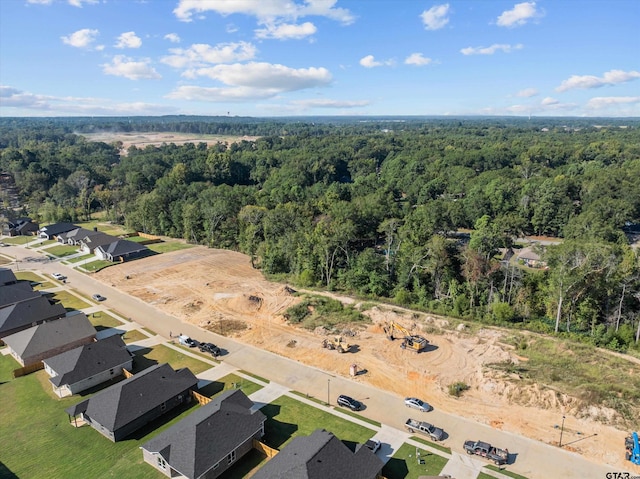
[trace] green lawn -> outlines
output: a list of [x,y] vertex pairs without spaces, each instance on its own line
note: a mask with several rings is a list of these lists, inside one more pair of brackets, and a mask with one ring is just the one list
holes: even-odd
[[88,318],[93,325],[97,328],[103,329],[122,326],[123,323],[117,319],[105,312],[98,311],[89,315],[88,314]]
[[110,262],[105,260],[98,260],[87,263],[81,267],[90,272],[95,272],[112,265],[117,264],[117,263]]
[[[438,475],[442,470],[448,461],[445,457],[422,450],[405,443],[400,447],[389,461],[384,467],[382,472],[383,476],[389,479],[416,479],[420,476],[427,475]],[[418,459],[416,456],[416,451],[421,455]]]
[[208,397],[212,397],[228,389],[240,389],[248,396],[263,388],[263,386],[243,378],[234,374],[230,374],[208,384],[198,391]]
[[268,417],[265,426],[265,433],[264,442],[274,448],[282,449],[295,436],[307,436],[319,428],[323,428],[333,433],[344,442],[353,450],[357,443],[363,443],[374,435],[375,431],[338,417],[334,415],[286,396],[281,397],[260,409]]
[[53,298],[59,301],[66,309],[71,310],[79,310],[91,307],[91,305],[74,295],[66,291],[59,291],[54,294]]
[[148,336],[137,330],[128,330],[130,331],[126,331],[122,338],[125,343],[127,344],[146,339],[148,338]]
[[88,254],[66,260],[70,264],[80,263],[88,259],[95,258],[95,254]]
[[60,244],[58,246],[54,246],[44,249],[45,253],[59,257],[63,257],[70,256],[79,252],[79,246],[64,245]]
[[495,479],[495,476],[490,475],[483,472],[480,472],[478,476],[477,475],[477,479]]
[[191,248],[195,245],[187,244],[175,241],[169,241],[171,242],[166,242],[151,244],[148,245],[148,248],[152,251],[156,253],[166,253],[179,250]]
[[135,352],[136,356],[134,362],[134,374],[152,365],[157,364],[168,363],[175,369],[187,367],[196,375],[212,366],[166,346],[162,345],[158,345],[151,348],[146,348]]
[[434,448],[442,451],[446,453],[451,454],[451,450],[449,447],[443,446],[439,444],[425,439],[421,437],[412,436],[411,439]]
[[192,409],[185,412],[162,426],[157,423],[145,428],[137,438],[113,443],[88,426],[77,428],[71,426],[64,409],[82,400],[81,396],[59,399],[53,394],[46,372],[40,371],[24,377],[13,379],[10,373],[17,365],[10,357],[0,356],[0,396],[3,404],[0,408],[0,436],[3,440],[0,449],[0,461],[6,469],[0,469],[0,474],[4,477],[34,478],[41,477],[75,479],[95,478],[160,479],[165,476],[142,461],[141,445],[189,413]]
[[348,415],[373,425],[373,426],[380,427],[381,423],[363,416],[360,413],[352,411],[348,409],[340,407],[336,407],[335,409],[346,415]]
[[24,245],[33,240],[34,238],[35,237],[25,236],[17,236],[13,237],[7,237],[2,240],[3,243],[14,245]]
[[41,282],[46,281],[43,277],[38,274],[32,272],[24,271],[17,271],[16,270],[15,275],[18,280],[25,280],[33,282]]
[[11,258],[5,256],[1,256],[0,254],[0,264],[4,265],[9,264],[14,262],[15,261]]

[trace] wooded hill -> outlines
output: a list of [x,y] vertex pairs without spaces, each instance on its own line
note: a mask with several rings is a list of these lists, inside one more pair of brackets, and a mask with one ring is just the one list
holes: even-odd
[[[143,232],[179,237],[212,247],[236,249],[249,254],[255,267],[296,284],[342,290],[366,297],[387,298],[402,305],[440,313],[546,332],[556,331],[617,350],[640,349],[640,257],[629,245],[628,235],[640,222],[640,121],[636,119],[437,119],[409,118],[275,119],[179,117],[130,118],[0,119],[0,169],[11,173],[28,208],[13,215],[27,214],[44,223],[85,219],[95,210],[104,210],[108,219]],[[216,145],[196,144],[131,147],[120,156],[120,144],[92,143],[75,133],[100,131],[155,131],[262,136],[259,140]],[[559,237],[565,240],[538,252],[548,268],[528,269],[513,261],[500,261],[509,248],[518,253],[518,238],[531,234]]]

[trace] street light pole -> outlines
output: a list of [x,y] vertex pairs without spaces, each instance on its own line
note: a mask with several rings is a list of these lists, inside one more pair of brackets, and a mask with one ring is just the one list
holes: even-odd
[[327,382],[327,405],[330,405],[330,379],[328,379]]
[[559,447],[562,447],[562,439],[564,426],[565,416],[564,414],[562,417],[561,433],[560,434]]

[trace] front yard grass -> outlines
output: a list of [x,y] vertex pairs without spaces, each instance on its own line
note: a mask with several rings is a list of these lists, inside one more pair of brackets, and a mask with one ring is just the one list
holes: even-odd
[[486,465],[484,467],[490,470],[495,471],[507,476],[511,477],[515,479],[527,479],[526,477],[510,471],[506,469],[503,467],[498,467],[494,465]]
[[136,479],[160,479],[165,476],[144,462],[139,447],[160,432],[190,413],[192,408],[169,422],[148,433],[137,438],[113,443],[88,426],[77,428],[71,426],[64,409],[81,401],[84,397],[78,396],[61,399],[56,398],[48,381],[48,376],[43,370],[14,380],[10,372],[18,365],[11,357],[0,356],[0,396],[4,405],[0,408],[0,435],[3,439],[0,449],[0,462],[5,466],[0,471],[0,475],[11,477],[44,477],[74,479],[94,478],[98,479],[118,477]]
[[420,437],[412,436],[411,439],[417,442],[427,445],[431,447],[442,451],[448,454],[451,454],[451,450],[449,447],[443,446],[439,444],[425,439]]
[[282,396],[261,409],[267,417],[265,428],[264,442],[272,447],[281,449],[296,436],[308,436],[320,427],[332,432],[353,450],[356,444],[365,442],[374,435],[375,431],[347,420],[342,419],[334,415],[286,396]]
[[79,253],[79,246],[63,245],[60,244],[59,246],[54,246],[44,249],[44,252],[47,254],[62,258],[68,256]]
[[158,345],[151,348],[146,348],[134,352],[135,356],[134,363],[134,374],[155,364],[169,363],[173,369],[177,369],[187,367],[196,375],[211,367],[209,364],[205,363],[166,346],[162,345]]
[[83,261],[89,259],[97,257],[93,254],[87,254],[78,257],[72,258],[66,261],[70,264],[79,263]]
[[128,344],[146,339],[148,339],[148,336],[137,330],[129,330],[124,333],[122,337],[123,341],[127,344]]
[[76,296],[72,294],[67,291],[59,291],[53,294],[53,299],[57,300],[68,310],[79,310],[91,307],[91,305]]
[[228,389],[240,389],[248,396],[263,388],[263,386],[243,378],[234,374],[229,374],[206,385],[198,391],[201,394],[208,397],[212,397]]
[[156,253],[166,253],[179,250],[186,249],[194,247],[194,245],[183,243],[176,241],[166,241],[166,242],[150,244],[146,246],[152,251]]
[[[400,447],[389,461],[384,467],[382,472],[383,476],[389,479],[416,479],[421,476],[428,475],[436,476],[440,473],[448,461],[448,458],[422,450],[406,443]],[[416,452],[420,452],[420,458],[416,457]]]
[[97,261],[92,261],[82,266],[83,269],[89,272],[96,272],[111,265],[118,264],[104,260],[95,260]]
[[123,324],[122,322],[105,312],[101,311],[98,311],[87,316],[94,327],[102,329],[111,328],[116,328],[122,326]]

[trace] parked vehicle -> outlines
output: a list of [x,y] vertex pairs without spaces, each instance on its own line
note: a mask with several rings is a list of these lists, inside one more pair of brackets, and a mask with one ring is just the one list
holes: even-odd
[[366,441],[365,446],[370,449],[373,453],[375,453],[379,450],[381,446],[381,442],[378,440],[374,439],[370,439]]
[[464,442],[464,448],[467,453],[481,456],[492,461],[497,465],[502,465],[508,463],[508,455],[509,453],[507,449],[501,449],[494,447],[488,443],[480,441],[468,441],[470,440]]
[[106,300],[106,297],[103,296],[99,294],[93,294],[92,297],[93,300],[101,302],[102,301]]
[[444,436],[444,431],[440,428],[433,425],[429,423],[409,418],[406,422],[405,426],[408,431],[412,433],[417,432],[429,436],[432,440],[437,441],[441,441]]
[[64,275],[59,273],[52,273],[52,275],[51,275],[54,279],[62,281],[63,280],[67,279],[68,278]]
[[217,357],[220,355],[221,351],[219,347],[212,343],[200,343],[198,346],[201,352],[208,352],[212,354],[212,356]]
[[354,411],[361,411],[364,407],[362,403],[348,396],[344,395],[340,395],[337,400],[337,403],[339,406],[346,407]]
[[427,412],[432,409],[431,405],[425,402],[420,399],[412,397],[409,397],[404,400],[406,406],[417,409],[423,412]]
[[179,335],[178,338],[179,344],[184,345],[190,347],[195,347],[197,342],[188,336],[184,335]]
[[625,438],[625,458],[633,463],[633,464],[640,465],[640,440],[637,432],[633,432],[632,435]]

